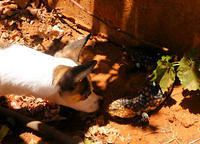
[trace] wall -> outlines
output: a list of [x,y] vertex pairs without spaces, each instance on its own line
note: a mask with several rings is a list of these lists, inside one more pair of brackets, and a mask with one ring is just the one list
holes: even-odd
[[[69,0],[57,0],[57,3],[53,3],[56,8],[60,8],[63,14],[68,17],[75,18],[76,23],[82,25],[95,34],[100,33],[104,33],[111,39],[119,43],[129,45],[133,45],[138,43],[135,39],[144,41],[152,43],[156,45],[169,48],[177,52],[181,53],[185,51],[191,47],[196,47],[200,42],[200,0],[161,0],[163,1],[157,0],[76,0],[80,5],[96,16],[101,19],[99,20],[85,12],[74,4]],[[105,23],[101,22],[102,19]]]

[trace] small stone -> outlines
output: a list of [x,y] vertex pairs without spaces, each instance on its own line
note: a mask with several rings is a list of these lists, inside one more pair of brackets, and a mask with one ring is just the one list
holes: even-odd
[[174,115],[170,115],[168,119],[169,122],[172,123],[174,122],[176,118],[175,117]]
[[195,120],[194,120],[190,118],[187,118],[183,119],[181,123],[182,123],[182,125],[186,128],[188,128],[194,125],[195,124]]

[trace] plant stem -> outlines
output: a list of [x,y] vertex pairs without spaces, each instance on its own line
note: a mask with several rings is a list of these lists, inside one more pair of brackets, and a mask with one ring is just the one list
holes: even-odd
[[179,66],[181,64],[174,64],[171,66]]
[[180,65],[180,61],[175,61],[177,62],[172,62],[172,66],[179,66]]

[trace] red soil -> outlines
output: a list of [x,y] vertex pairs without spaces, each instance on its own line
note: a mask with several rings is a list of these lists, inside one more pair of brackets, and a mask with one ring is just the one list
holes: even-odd
[[[103,103],[98,113],[92,114],[79,113],[72,111],[66,114],[68,119],[66,121],[54,122],[52,125],[58,128],[58,129],[71,135],[76,139],[90,143],[100,142],[98,143],[133,144],[186,144],[200,138],[200,93],[183,91],[182,86],[175,86],[175,87],[170,97],[164,103],[163,107],[157,112],[153,113],[150,117],[149,125],[145,127],[145,126],[138,125],[132,120],[119,120],[109,117],[106,112],[106,109],[109,103],[118,98],[126,96],[131,97],[141,88],[145,79],[145,73],[131,74],[126,72],[129,62],[126,61],[125,56],[121,48],[106,40],[99,37],[93,37],[89,42],[83,52],[80,61],[87,61],[93,59],[97,59],[98,63],[94,71],[91,75],[95,90],[99,94],[103,96]],[[6,18],[0,21],[0,32],[1,40],[11,43],[17,43],[24,44],[47,53],[52,54],[70,40],[76,39],[83,34],[89,33],[77,28],[76,25],[69,21],[65,20],[65,23],[58,20],[53,13],[48,13],[44,8],[40,8],[34,18],[22,10],[21,11],[20,15]],[[21,133],[20,138],[27,142],[30,138],[34,139],[34,136]],[[58,25],[64,32],[51,32],[54,25]],[[8,136],[5,141],[12,143],[14,138],[16,137]],[[63,33],[66,35],[60,39],[59,39]],[[197,141],[195,144],[200,143],[200,141]],[[15,100],[11,98],[10,101]]]

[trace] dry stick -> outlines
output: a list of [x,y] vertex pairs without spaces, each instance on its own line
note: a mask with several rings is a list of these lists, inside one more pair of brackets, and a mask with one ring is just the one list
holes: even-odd
[[129,37],[134,39],[138,41],[138,42],[142,42],[142,43],[150,45],[154,47],[161,48],[163,47],[160,46],[155,44],[148,41],[147,41],[137,38],[129,33],[125,31],[120,29],[121,28],[118,28],[115,26],[111,24],[110,24],[102,19],[95,15],[91,12],[87,10],[87,9],[82,6],[77,2],[74,0],[70,0],[70,1],[82,10],[91,16],[103,23],[112,29],[113,29],[126,35],[129,36]]
[[[170,129],[172,130],[170,130],[172,133],[172,138],[168,141],[165,143],[168,144],[174,141],[175,139],[177,143],[180,144],[179,140],[177,139],[175,135],[172,127],[170,125]],[[166,134],[165,132],[166,137],[168,137]]]
[[7,116],[12,117],[18,121],[27,126],[25,127],[31,128],[31,129],[36,131],[42,135],[48,138],[53,139],[57,141],[61,144],[75,144],[75,143],[72,139],[72,138],[59,131],[52,127],[45,124],[40,121],[36,121],[33,119],[18,113],[14,111],[4,107],[0,106],[0,113]]
[[200,141],[200,138],[199,138],[195,140],[194,140],[188,144],[193,144],[199,141]]
[[174,141],[175,140],[177,139],[175,138],[174,138],[170,140],[165,143],[166,144],[168,144]]

